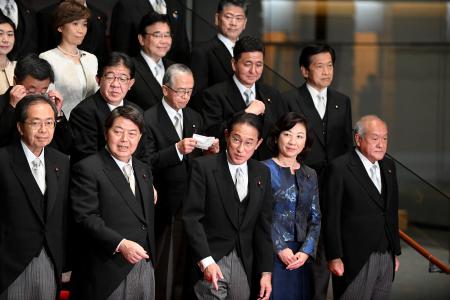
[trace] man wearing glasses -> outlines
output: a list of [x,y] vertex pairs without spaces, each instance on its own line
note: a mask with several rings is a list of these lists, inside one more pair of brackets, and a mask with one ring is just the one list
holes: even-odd
[[63,98],[59,92],[49,89],[50,84],[54,82],[54,73],[49,63],[45,60],[40,58],[35,54],[29,54],[18,61],[14,73],[14,81],[15,85],[11,87],[2,95],[0,95],[0,147],[8,145],[18,140],[19,135],[16,129],[16,123],[15,112],[17,104],[26,96],[32,94],[39,94],[44,95],[54,102],[57,109],[56,127],[53,139],[49,145],[67,154],[71,146],[72,140],[67,120],[62,110]]
[[0,231],[2,235],[0,242],[0,299],[56,299],[60,284],[67,238],[66,234],[67,224],[69,172],[69,157],[48,146],[54,136],[57,113],[57,109],[53,101],[42,95],[27,95],[20,100],[15,108],[15,113],[17,117],[17,128],[20,133],[20,139],[8,146],[0,149]]
[[[155,270],[157,299],[185,299],[189,296],[183,296],[184,290],[186,258],[186,241],[181,220],[181,208],[187,193],[188,173],[189,166],[194,158],[202,155],[202,150],[196,147],[198,142],[193,138],[193,134],[203,134],[203,124],[201,116],[195,111],[187,107],[194,84],[192,72],[188,67],[182,64],[173,64],[167,69],[162,82],[162,90],[164,97],[154,106],[145,112],[144,117],[146,126],[145,135],[145,156],[141,159],[151,165],[154,176],[155,187],[158,192],[159,200],[156,206],[155,232],[157,248],[157,262]],[[216,153],[219,151],[218,140],[209,147],[208,152]]]
[[173,62],[165,58],[166,54],[170,50],[172,43],[172,39],[171,30],[169,24],[169,19],[167,15],[163,15],[152,12],[143,17],[139,26],[139,30],[138,39],[141,46],[140,54],[133,58],[136,70],[135,83],[128,94],[127,98],[145,110],[160,102],[163,96],[161,87],[163,78],[165,71]]
[[74,163],[88,156],[97,152],[105,147],[104,125],[105,121],[113,109],[119,106],[133,104],[125,98],[129,89],[133,86],[135,70],[133,62],[126,54],[118,52],[112,52],[105,57],[99,64],[99,68],[97,78],[100,88],[95,94],[83,100],[72,110],[69,122],[73,136],[73,144],[71,156],[71,163]]
[[195,293],[198,299],[231,299],[235,300],[258,299],[269,299],[271,292],[271,273],[273,266],[272,242],[270,234],[271,230],[273,199],[269,171],[260,163],[250,158],[262,142],[261,136],[262,120],[254,114],[246,113],[239,113],[232,116],[227,124],[226,135],[226,150],[219,154],[201,157],[192,161],[187,197],[183,205],[183,219],[189,243],[192,249],[196,276],[193,276]]

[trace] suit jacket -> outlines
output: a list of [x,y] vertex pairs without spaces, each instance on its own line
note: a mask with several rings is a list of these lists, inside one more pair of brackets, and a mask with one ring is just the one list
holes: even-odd
[[68,208],[69,158],[56,150],[49,147],[45,148],[46,192],[47,197],[46,206],[42,206],[42,194],[33,176],[21,144],[18,142],[0,149],[0,230],[1,234],[0,243],[0,295],[21,274],[31,261],[45,247],[55,269],[55,280],[59,284],[65,256],[65,251]]
[[[106,14],[94,6],[90,3],[88,3],[88,8],[91,13],[91,15],[88,21],[88,30],[84,39],[79,48],[93,54],[98,58],[101,58],[107,51],[106,34],[107,22],[107,18]],[[38,11],[36,15],[39,29],[39,52],[41,53],[54,48],[60,43],[61,35],[53,26],[53,14],[59,4],[60,3],[54,3]]]
[[[76,162],[90,155],[95,153],[101,149],[106,145],[104,134],[104,124],[111,111],[108,106],[106,101],[101,94],[99,90],[96,93],[80,102],[72,111],[69,122],[73,137],[73,145],[71,153],[71,162]],[[133,104],[124,98],[124,105]]]
[[[111,47],[113,51],[121,51],[135,57],[139,52],[140,48],[138,41],[138,28],[143,16],[151,12],[155,11],[148,0],[137,0],[131,1],[123,0],[119,0],[115,5],[112,12],[111,23]],[[190,48],[186,28],[186,18],[185,14],[186,10],[185,6],[177,0],[165,0],[167,8],[167,14],[170,19],[171,31],[173,35],[172,47],[166,57],[178,63],[188,63],[190,55]]]
[[[136,69],[135,78],[135,82],[130,90],[127,94],[127,99],[131,101],[136,104],[144,110],[146,110],[156,104],[161,102],[161,100],[163,97],[162,89],[159,83],[154,76],[148,65],[142,55],[138,54],[133,60]],[[166,70],[173,62],[167,59],[163,58],[163,63]]]
[[97,153],[81,161],[73,166],[70,195],[74,216],[79,238],[76,263],[74,267],[72,275],[74,287],[73,292],[73,299],[106,299],[126,277],[134,265],[127,262],[120,253],[115,253],[117,247],[122,239],[131,240],[141,245],[148,253],[153,263],[155,251],[154,234],[154,213],[152,179],[152,173],[148,166],[134,158],[132,162],[136,181],[136,191],[141,193],[141,204],[134,196],[122,171],[106,149],[102,149]]
[[217,36],[214,36],[213,38],[192,49],[191,60],[190,66],[194,76],[195,85],[195,89],[193,97],[189,104],[189,105],[200,112],[202,105],[202,91],[207,88],[213,85],[224,81],[232,77],[233,73],[231,62],[232,57],[231,55],[223,43],[219,40]]
[[[15,108],[9,104],[11,87],[2,95],[0,95],[0,147],[9,145],[19,140],[20,136],[17,128],[15,114]],[[49,146],[58,150],[66,154],[69,154],[72,144],[72,136],[68,121],[64,115],[60,120],[57,121],[53,139],[49,145]]]
[[382,238],[386,236],[389,242],[389,247],[393,255],[400,255],[400,246],[398,230],[398,190],[395,163],[387,158],[379,161],[382,183],[382,194],[386,195],[384,200],[380,194],[367,173],[361,160],[355,151],[350,151],[331,162],[325,189],[325,242],[328,261],[340,257],[344,264],[345,271],[343,277],[337,278],[336,284],[337,294],[340,295],[356,276],[369,258],[370,254],[376,251]]
[[[211,255],[216,262],[236,248],[241,259],[249,281],[249,286],[252,286],[252,279],[258,283],[262,272],[272,272],[273,266],[273,260],[272,243],[270,233],[271,229],[273,200],[269,171],[265,166],[254,160],[248,160],[248,182],[249,200],[244,218],[239,225],[237,193],[228,167],[226,153],[217,154],[200,157],[192,161],[192,166],[187,197],[183,207],[183,219],[189,242],[193,252],[194,261],[197,262]],[[201,276],[200,269],[196,265],[197,275]],[[252,277],[252,273],[256,274]]]
[[319,175],[319,185],[323,176],[323,171],[331,160],[345,153],[351,149],[353,145],[351,110],[351,103],[348,97],[330,88],[327,89],[327,107],[326,109],[327,121],[325,130],[326,136],[323,132],[322,120],[314,105],[313,99],[307,88],[306,83],[300,87],[286,92],[282,96],[287,103],[289,111],[301,112],[307,120],[309,128],[313,138],[313,144],[304,162],[316,170]]
[[[174,146],[180,139],[162,103],[162,101],[145,112],[144,117],[146,128],[144,138],[140,140],[145,143],[145,151],[146,155],[141,159],[148,164],[151,165],[155,180],[155,187],[158,192],[158,199],[157,208],[169,222],[170,216],[174,216],[181,206],[183,200],[186,196],[188,180],[188,168],[192,159],[201,155],[202,153],[200,149],[196,149],[189,154],[184,156],[181,162]],[[194,133],[202,134],[203,123],[200,115],[188,107],[183,110],[183,138],[192,137]]]
[[[238,88],[232,78],[221,83],[215,85],[205,90],[203,94],[203,106],[202,113],[204,120],[207,134],[221,139],[221,149],[225,149],[224,132],[227,120],[231,118],[236,112],[244,111],[246,107],[244,100]],[[261,83],[256,83],[256,99],[265,103],[265,112],[262,117],[263,119],[263,127],[262,136],[265,141],[274,123],[283,115],[287,112],[286,106],[278,91],[273,88]],[[272,156],[264,141],[255,153],[254,158],[261,160],[267,159]]]
[[15,46],[10,56],[11,60],[17,60],[21,58],[30,53],[36,53],[38,48],[38,35],[36,17],[36,13],[21,1],[15,0],[18,10],[18,25],[15,34]]

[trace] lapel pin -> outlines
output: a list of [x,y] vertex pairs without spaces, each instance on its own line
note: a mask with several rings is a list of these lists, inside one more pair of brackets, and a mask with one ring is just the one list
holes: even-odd
[[262,185],[261,181],[257,181],[257,184],[260,188]]
[[338,109],[339,107],[340,106],[336,105],[335,108]]
[[392,173],[391,169],[388,169],[388,173],[391,174]]
[[266,100],[269,102],[271,102],[271,99],[269,98]]
[[178,17],[178,12],[176,9],[175,12],[174,10],[172,14],[173,18],[177,19]]
[[144,173],[143,175],[143,179],[146,180],[147,180],[148,176],[147,178],[147,174]]

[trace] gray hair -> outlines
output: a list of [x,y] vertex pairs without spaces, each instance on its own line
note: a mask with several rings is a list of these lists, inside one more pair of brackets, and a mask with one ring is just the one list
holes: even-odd
[[189,74],[193,77],[192,72],[190,68],[183,64],[173,64],[166,70],[162,81],[162,84],[167,86],[172,87],[174,77],[179,74]]
[[366,124],[371,121],[374,120],[378,120],[386,124],[382,119],[375,115],[364,115],[366,116],[362,116],[355,124],[354,129],[354,135],[358,134],[360,136],[364,138],[366,131]]

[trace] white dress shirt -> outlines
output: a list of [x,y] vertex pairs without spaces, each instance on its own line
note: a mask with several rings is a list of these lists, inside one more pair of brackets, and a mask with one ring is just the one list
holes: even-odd
[[124,105],[124,100],[122,99],[120,103],[118,103],[120,104],[116,106],[109,103],[107,103],[107,105],[110,110],[111,111],[118,107],[120,107]]
[[255,84],[252,85],[252,87],[248,88],[241,83],[236,76],[237,75],[233,75],[233,80],[238,88],[244,101],[245,104],[245,94],[244,94],[247,89],[249,89],[253,92],[252,93],[249,99],[249,106],[254,99],[255,101],[256,95],[256,91]]
[[234,50],[235,43],[233,42],[229,39],[220,33],[218,33],[217,36],[220,41],[224,44],[226,48],[229,52],[232,58],[233,56],[234,58],[234,53],[233,48]]
[[[183,113],[181,108],[178,112],[169,105],[164,98],[162,100],[162,104],[174,126],[175,128],[175,115],[176,117],[179,113],[183,118]],[[175,143],[175,148],[177,153],[180,160],[181,162],[183,158],[183,154],[180,152]],[[183,122],[183,120],[179,120],[182,122]]]
[[[324,101],[324,103],[323,104],[326,109],[327,99],[327,88],[325,88],[321,91],[319,91],[310,85],[308,84],[306,84],[308,90],[313,100],[314,105],[319,114],[320,114],[321,110],[318,96],[320,95],[323,97]],[[322,112],[325,113],[325,112],[326,111]],[[322,116],[321,116],[322,118],[324,117]]]
[[42,168],[43,180],[45,183],[45,162],[44,149],[42,150],[40,155],[37,158],[35,155],[21,139],[21,144],[25,155],[29,166],[32,173],[33,175],[33,161],[38,158],[39,158],[42,163]]
[[158,62],[157,62],[147,54],[143,51],[141,49],[141,54],[144,59],[149,67],[153,75],[160,85],[162,85],[162,80],[164,76],[165,70],[164,64],[163,63],[161,58]]
[[369,160],[357,149],[354,149],[361,160],[367,173],[371,179],[375,186],[377,186],[377,183],[374,182],[374,180],[371,175],[371,169],[373,165],[375,165],[377,166],[376,170],[377,174],[376,175],[380,181],[379,180],[380,187],[380,189],[382,185],[381,178],[381,173],[378,161],[374,161],[376,162],[374,164]]

